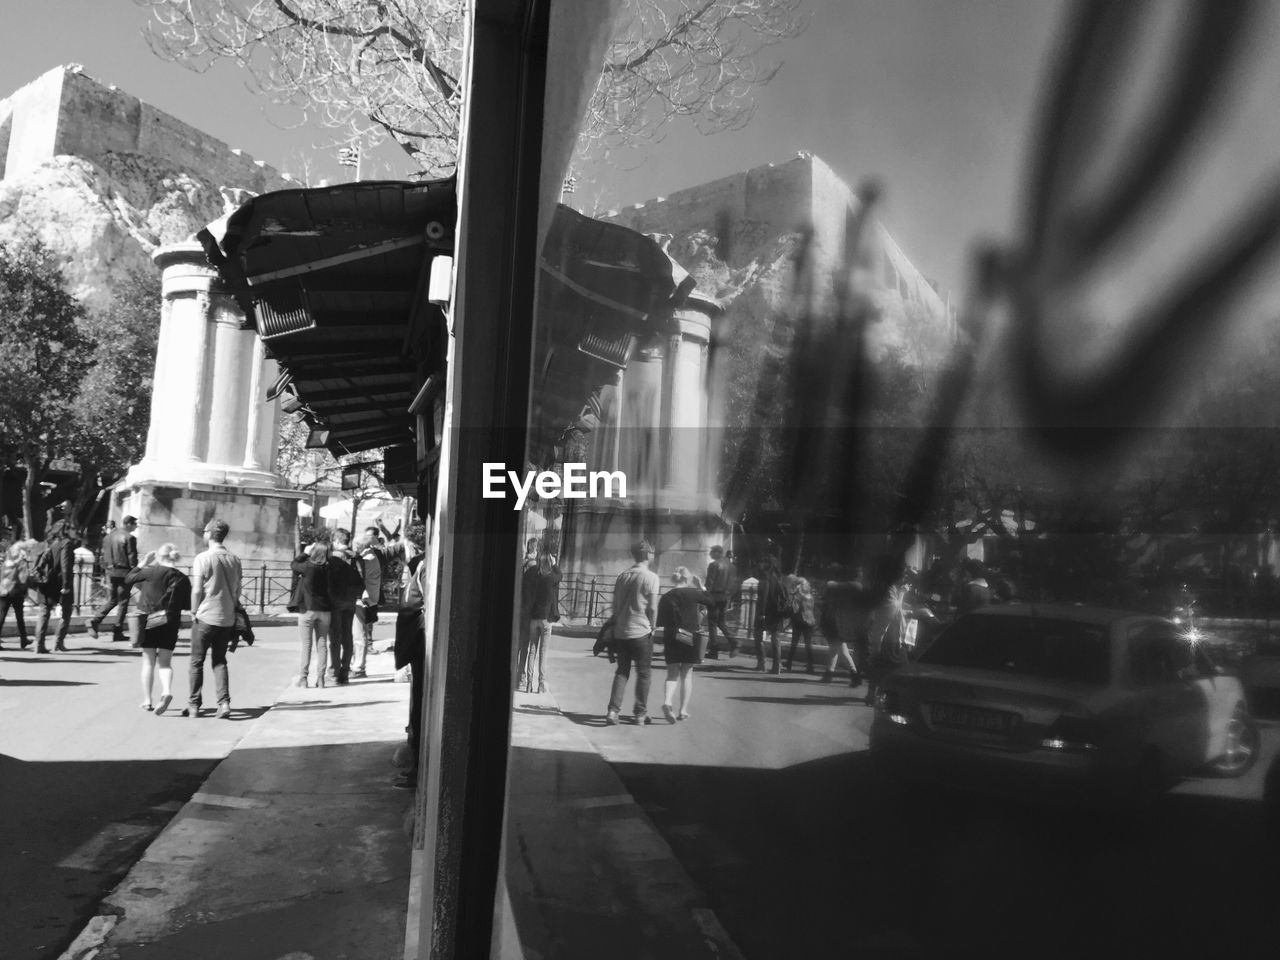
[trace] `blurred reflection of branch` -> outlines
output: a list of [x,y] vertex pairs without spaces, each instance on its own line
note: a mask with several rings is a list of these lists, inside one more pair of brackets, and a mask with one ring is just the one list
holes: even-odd
[[1122,142],[1124,151],[1110,165],[1115,171],[1092,196],[1084,196],[1086,165],[1098,165],[1099,144],[1120,109],[1116,90],[1150,50],[1142,29],[1158,5],[1087,0],[1079,4],[1049,89],[1033,153],[1025,246],[1007,259],[1002,279],[1014,319],[1013,357],[1026,418],[1050,451],[1082,459],[1112,456],[1179,391],[1185,373],[1220,333],[1231,297],[1240,293],[1247,275],[1280,238],[1280,177],[1250,202],[1249,211],[1205,249],[1213,250],[1129,324],[1136,331],[1105,367],[1071,383],[1051,360],[1043,338],[1047,322],[1069,322],[1064,311],[1083,299],[1089,281],[1123,240],[1131,240],[1144,227],[1142,218],[1185,165],[1197,135],[1202,133],[1262,6],[1255,0],[1226,0],[1185,5],[1173,41],[1174,80],[1138,111],[1143,120]]

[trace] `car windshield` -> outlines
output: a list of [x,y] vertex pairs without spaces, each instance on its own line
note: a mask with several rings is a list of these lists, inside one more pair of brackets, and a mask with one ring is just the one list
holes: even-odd
[[919,662],[942,666],[968,667],[1077,683],[1103,685],[1109,681],[1110,665],[1108,635],[1105,627],[1075,621],[1031,616],[990,616],[974,615],[959,620],[939,636],[919,658]]

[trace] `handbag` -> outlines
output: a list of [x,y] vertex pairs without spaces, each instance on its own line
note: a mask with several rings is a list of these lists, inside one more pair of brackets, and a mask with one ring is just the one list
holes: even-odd
[[162,610],[151,613],[146,616],[145,629],[149,630],[164,626],[169,623],[168,610]]
[[692,631],[681,627],[676,629],[675,638],[679,643],[692,646],[695,641],[695,637]]

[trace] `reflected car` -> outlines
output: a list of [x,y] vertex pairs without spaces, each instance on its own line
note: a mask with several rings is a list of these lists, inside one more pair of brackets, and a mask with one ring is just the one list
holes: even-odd
[[1143,804],[1186,775],[1202,772],[1225,777],[1243,776],[1258,758],[1259,736],[1239,678],[1225,673],[1194,640],[1169,619],[1082,606],[1017,604],[984,608],[959,618],[910,664],[889,675],[878,690],[870,740],[873,761],[886,772],[902,779],[967,790],[1055,799]]

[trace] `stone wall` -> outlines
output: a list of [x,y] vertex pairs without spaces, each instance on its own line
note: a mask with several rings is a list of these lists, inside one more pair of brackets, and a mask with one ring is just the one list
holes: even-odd
[[[794,285],[789,261],[801,228],[810,224],[814,230],[812,254],[819,310],[829,309],[833,274],[842,262],[846,219],[854,199],[854,192],[822,159],[803,153],[786,163],[765,165],[612,212],[606,218],[643,233],[671,236],[670,253],[696,278],[700,294],[720,300],[735,323],[746,315],[786,311]],[[928,364],[940,360],[955,334],[950,305],[912,262],[878,219],[872,222],[861,264],[863,288],[868,290],[886,321],[873,327],[873,348],[898,347],[916,362]]]
[[298,186],[264,163],[114,87],[94,79],[75,66],[52,69],[0,102],[0,127],[9,124],[9,139],[0,167],[0,179],[26,174],[57,155],[69,155],[101,163],[113,154],[135,154],[163,161],[166,166],[195,171],[217,185],[249,190],[257,193]]

